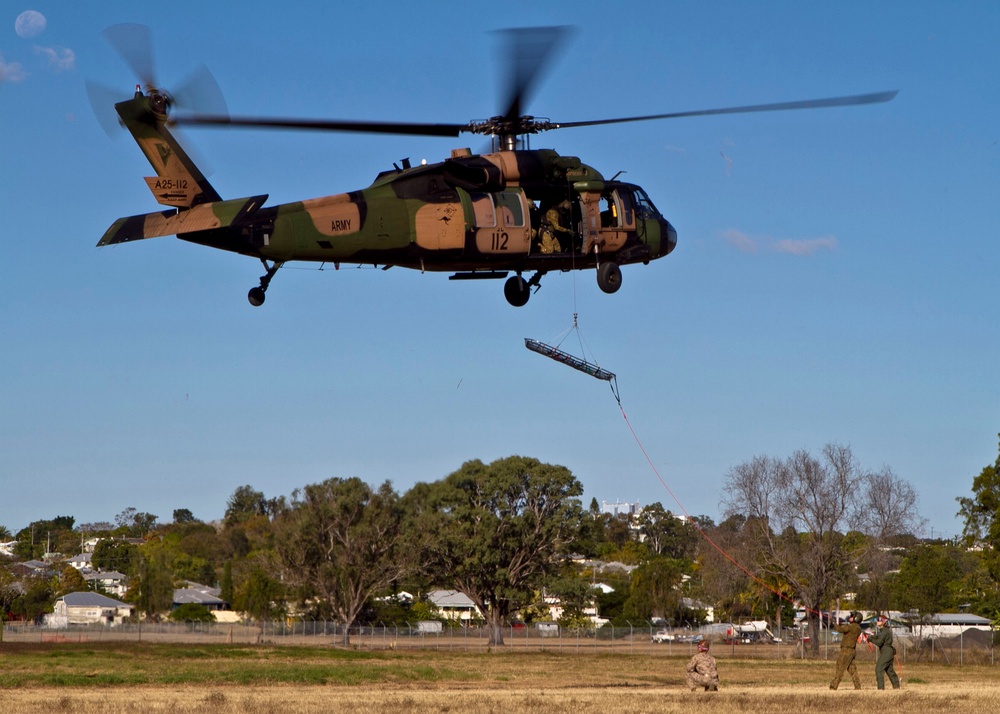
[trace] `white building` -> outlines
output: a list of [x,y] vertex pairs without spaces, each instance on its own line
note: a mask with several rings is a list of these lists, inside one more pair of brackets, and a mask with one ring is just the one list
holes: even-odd
[[638,502],[633,503],[616,501],[614,503],[602,502],[602,512],[614,516],[622,515],[635,516],[641,512],[641,508]]
[[101,572],[89,572],[83,574],[84,579],[90,586],[95,585],[99,586],[106,592],[110,593],[119,597],[123,597],[127,592],[127,577],[122,573],[115,571],[103,571]]
[[434,590],[427,593],[427,600],[441,612],[442,616],[452,620],[466,621],[476,618],[480,618],[481,614],[470,598],[457,590]]
[[932,638],[955,637],[971,629],[988,632],[992,631],[992,622],[987,618],[972,614],[962,613],[937,613],[914,623],[912,630],[917,637]]
[[58,628],[73,625],[106,624],[106,625],[117,624],[131,615],[132,605],[92,592],[74,592],[57,599],[54,606],[54,612],[45,616],[46,626]]

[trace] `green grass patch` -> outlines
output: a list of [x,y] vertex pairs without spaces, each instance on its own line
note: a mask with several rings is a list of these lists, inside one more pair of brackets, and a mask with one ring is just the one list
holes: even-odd
[[110,644],[80,649],[73,645],[6,645],[1,649],[0,688],[39,686],[89,687],[145,685],[258,685],[295,684],[351,686],[384,683],[428,683],[466,676],[423,659],[398,655],[329,648],[210,645],[191,646],[167,644]]

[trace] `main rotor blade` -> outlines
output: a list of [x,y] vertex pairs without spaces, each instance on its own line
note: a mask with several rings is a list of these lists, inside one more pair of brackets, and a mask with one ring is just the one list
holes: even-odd
[[121,135],[121,120],[114,107],[115,103],[122,101],[122,93],[103,85],[87,80],[86,89],[90,103],[96,119],[109,137],[116,138]]
[[650,120],[730,114],[807,109],[881,103],[891,101],[898,93],[898,89],[876,93],[818,99],[703,110],[669,113],[623,118],[574,122],[551,122],[546,128],[565,128],[591,126]]
[[187,77],[179,89],[171,93],[175,106],[198,111],[207,115],[224,116],[228,115],[228,110],[224,96],[216,80],[206,66],[200,64],[193,73]]
[[426,136],[457,137],[463,131],[467,130],[467,124],[404,123],[338,120],[315,120],[286,118],[246,117],[232,117],[225,115],[205,115],[172,116],[173,124],[190,126],[223,126],[313,130],[364,133]]
[[546,64],[552,59],[571,33],[572,28],[568,26],[553,26],[507,29],[498,32],[504,37],[507,55],[505,62],[509,75],[506,101],[501,106],[507,107],[503,115],[509,120],[517,120],[523,115],[523,107],[527,104],[531,90],[544,71]]
[[151,35],[149,27],[145,25],[132,23],[123,23],[106,28],[102,33],[107,41],[129,66],[145,88],[156,87]]

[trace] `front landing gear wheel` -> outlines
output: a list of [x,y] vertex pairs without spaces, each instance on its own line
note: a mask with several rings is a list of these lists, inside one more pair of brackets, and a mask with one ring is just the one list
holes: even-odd
[[248,291],[248,300],[252,306],[257,307],[261,306],[265,301],[265,290],[260,287],[254,287]]
[[525,280],[519,275],[508,278],[504,285],[504,293],[505,297],[510,304],[515,307],[522,307],[528,302],[530,295],[530,287],[529,282]]
[[599,267],[597,271],[597,281],[600,288],[604,293],[611,294],[617,292],[621,286],[622,280],[622,274],[619,265],[613,262],[604,262]]

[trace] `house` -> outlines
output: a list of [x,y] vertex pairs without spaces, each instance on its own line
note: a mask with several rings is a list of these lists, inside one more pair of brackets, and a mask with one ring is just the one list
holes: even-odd
[[98,586],[106,592],[119,597],[123,597],[127,592],[128,589],[126,583],[128,577],[118,571],[108,571],[104,572],[91,572],[83,574],[84,579],[90,587]]
[[107,625],[118,624],[131,615],[133,606],[94,592],[72,592],[56,600],[53,613],[46,615],[45,620],[46,626],[59,628],[74,625],[102,624]]
[[[543,597],[543,601],[548,608],[548,613],[551,620],[557,621],[563,618],[564,614],[564,610],[560,598],[546,593]],[[595,599],[591,599],[588,606],[582,608],[581,615],[589,619],[595,627],[599,627],[610,621],[606,618],[600,617]],[[596,583],[591,586],[591,591],[599,591],[604,594],[614,592],[614,588],[604,583]]]
[[706,603],[686,597],[681,597],[681,606],[689,610],[696,611],[703,611],[705,614],[705,622],[709,624],[715,622],[714,613],[714,606],[710,604]]
[[442,616],[452,620],[466,621],[480,618],[481,614],[471,599],[459,591],[453,590],[434,590],[427,593],[427,600],[441,612]]
[[173,603],[173,609],[181,605],[191,603],[201,605],[211,611],[227,610],[228,604],[219,597],[221,590],[216,588],[211,588],[197,583],[187,582],[187,587],[174,590]]
[[34,560],[27,561],[16,563],[9,568],[10,572],[16,577],[22,578],[25,577],[52,577],[54,573],[49,564],[42,561]]
[[82,553],[66,559],[64,562],[69,565],[80,571],[91,568],[91,553]]

